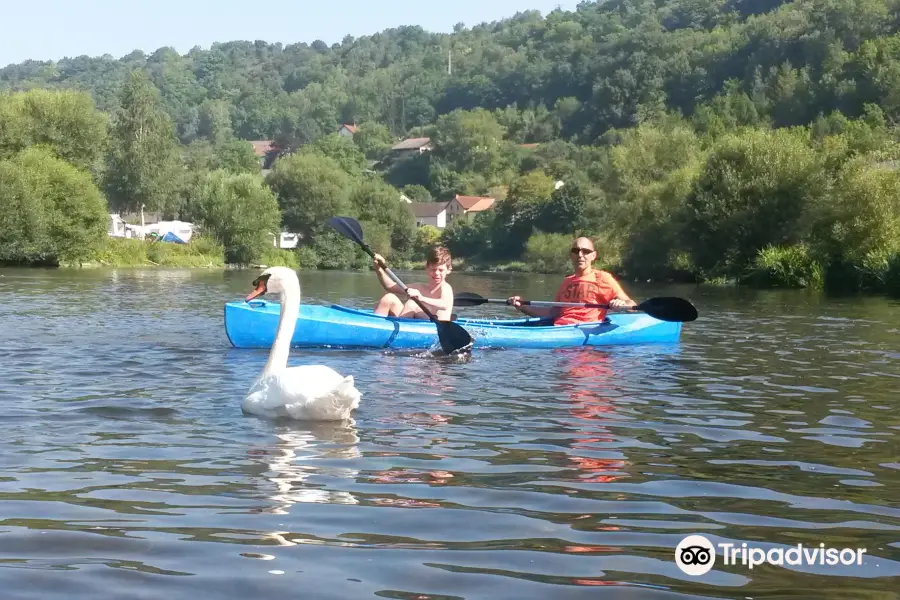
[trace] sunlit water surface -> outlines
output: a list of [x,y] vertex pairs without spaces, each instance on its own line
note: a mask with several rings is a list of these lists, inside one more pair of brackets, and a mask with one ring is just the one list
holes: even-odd
[[[322,363],[354,377],[364,396],[352,422],[333,424],[274,422],[242,414],[239,402],[268,355],[266,350],[234,350],[223,333],[222,304],[247,294],[256,271],[57,271],[0,269],[0,396],[3,420],[0,448],[0,585],[3,598],[296,598],[591,598],[762,597],[897,598],[900,583],[900,305],[880,298],[829,299],[804,292],[752,292],[697,287],[628,287],[636,297],[679,295],[693,300],[702,318],[685,326],[680,344],[584,350],[478,350],[467,363],[383,351],[293,350],[289,364]],[[703,534],[716,544],[866,548],[862,566],[746,566],[721,564],[702,577],[686,576],[674,563],[675,546],[689,534]],[[381,290],[372,274],[300,273],[305,302],[371,307]],[[515,292],[538,300],[553,297],[557,276],[451,275],[456,290],[503,298]],[[462,315],[514,316],[511,309],[456,309]]]

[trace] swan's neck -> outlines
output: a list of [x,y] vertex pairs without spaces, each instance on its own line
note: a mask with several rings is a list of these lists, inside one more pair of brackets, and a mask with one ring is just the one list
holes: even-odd
[[272,374],[284,370],[287,365],[292,337],[295,330],[300,303],[300,291],[289,289],[284,292],[281,299],[281,306],[279,323],[276,336],[267,362],[263,371],[263,375]]

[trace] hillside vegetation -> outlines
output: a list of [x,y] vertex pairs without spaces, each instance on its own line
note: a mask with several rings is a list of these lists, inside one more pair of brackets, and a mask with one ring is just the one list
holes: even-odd
[[[352,213],[393,260],[412,260],[435,233],[415,228],[408,210],[396,202],[398,188],[415,198],[446,200],[457,193],[500,197],[496,209],[441,232],[444,243],[471,264],[523,261],[532,268],[557,270],[572,233],[587,233],[597,239],[603,264],[626,277],[745,281],[753,284],[896,292],[900,284],[900,177],[896,168],[900,93],[900,13],[897,0],[698,0],[658,1],[622,0],[580,4],[576,12],[522,13],[502,21],[435,35],[416,27],[402,27],[328,46],[320,41],[285,46],[261,42],[228,42],[180,55],[168,48],[121,57],[78,57],[50,63],[32,61],[0,69],[0,89],[28,93],[0,97],[0,160],[10,161],[10,172],[56,159],[88,174],[114,210],[131,210],[140,205],[204,222],[233,259],[247,260],[265,250],[261,230],[283,227],[306,234],[297,256],[302,267],[345,268],[364,265],[366,260],[321,226],[326,216]],[[431,136],[436,150],[409,160],[392,160],[386,149],[405,136]],[[246,139],[274,139],[283,154],[264,181]],[[0,256],[48,256],[9,241],[0,228]],[[83,181],[56,167],[55,185],[85,186]],[[359,124],[353,143],[334,135],[341,123]],[[0,186],[41,186],[6,175],[0,167]],[[54,101],[45,89],[81,91]],[[39,144],[45,154],[19,155]],[[152,132],[135,143],[136,130]]]

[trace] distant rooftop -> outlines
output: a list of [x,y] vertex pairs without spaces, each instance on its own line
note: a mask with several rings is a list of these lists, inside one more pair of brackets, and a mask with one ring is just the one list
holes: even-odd
[[415,217],[436,217],[446,209],[446,202],[414,202],[409,204],[410,209]]
[[458,195],[455,198],[460,205],[467,211],[474,212],[479,212],[488,209],[495,203],[495,198],[490,197],[466,196]]
[[272,140],[255,140],[249,142],[252,146],[257,157],[264,157],[268,155],[268,153],[276,149]]
[[406,150],[419,149],[431,143],[430,137],[421,137],[419,138],[410,138],[403,140],[392,147],[392,150]]

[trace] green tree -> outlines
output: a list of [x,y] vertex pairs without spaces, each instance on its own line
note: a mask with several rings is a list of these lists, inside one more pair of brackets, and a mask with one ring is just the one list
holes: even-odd
[[395,142],[394,138],[387,127],[380,123],[374,122],[364,122],[359,125],[356,132],[353,137],[353,141],[366,158],[373,160],[381,160],[386,152]]
[[112,129],[111,144],[106,175],[106,190],[112,206],[119,211],[134,211],[143,206],[152,211],[172,212],[172,200],[178,181],[180,153],[173,123],[162,107],[158,91],[142,72],[134,71],[128,76],[120,96],[121,108],[117,111]]
[[207,99],[199,106],[199,121],[197,135],[208,140],[216,145],[223,143],[233,138],[233,133],[229,103],[223,100],[215,100]]
[[424,225],[416,229],[416,235],[413,247],[413,252],[416,257],[423,257],[430,248],[441,243],[441,230],[434,226],[430,225]]
[[458,172],[470,171],[490,177],[505,168],[504,159],[507,152],[504,142],[505,128],[499,124],[491,112],[481,108],[468,111],[456,110],[439,118],[435,126],[434,139],[439,155],[449,162],[450,166]]
[[203,229],[224,246],[226,263],[249,264],[257,260],[265,251],[273,246],[275,237],[280,233],[281,216],[275,195],[257,175],[237,174],[223,170],[218,170],[207,174],[200,180],[188,205],[188,216],[201,225]]
[[56,157],[51,148],[36,146],[21,152],[12,158],[0,162],[0,260],[21,263],[57,264],[62,261],[75,262],[86,260],[105,238],[108,215],[105,200],[88,173]]
[[809,208],[820,201],[828,183],[820,162],[802,134],[785,130],[771,132],[759,131],[723,137],[713,148],[692,191],[686,200],[687,234],[695,264],[708,274],[740,277],[759,251],[769,245],[788,246],[803,240],[808,233],[811,223],[807,217]]
[[414,202],[429,202],[433,200],[432,195],[426,187],[416,184],[404,185],[401,190],[408,198]]
[[350,197],[351,203],[356,213],[361,220],[380,223],[387,228],[391,247],[401,255],[406,255],[412,247],[415,237],[415,220],[408,204],[401,200],[399,190],[378,180],[372,180],[363,182],[354,189]]
[[366,159],[363,154],[351,140],[336,133],[334,133],[320,138],[310,145],[303,148],[300,153],[317,152],[336,161],[344,171],[353,176],[360,176],[367,165]]
[[506,199],[516,202],[526,202],[530,201],[541,202],[549,199],[554,189],[555,181],[541,170],[536,169],[515,178],[510,184]]
[[26,92],[0,96],[0,158],[10,158],[20,151],[35,145],[43,145],[49,148],[60,158],[82,169],[98,174],[102,168],[102,158],[106,149],[108,121],[107,116],[98,110],[88,93],[74,90],[48,90],[34,89]]
[[283,214],[283,223],[288,229],[301,235],[306,243],[310,243],[316,235],[327,230],[327,219],[336,215],[346,215],[350,209],[349,193],[353,185],[353,180],[335,160],[317,153],[301,153],[280,159],[275,164],[273,169],[267,178],[267,182],[276,195]]
[[251,145],[244,140],[237,139],[232,137],[221,142],[215,148],[215,154],[218,167],[237,173],[259,174],[260,170],[260,163]]
[[538,228],[544,232],[566,234],[572,236],[585,231],[588,226],[588,194],[584,185],[576,181],[569,181],[553,191],[549,201],[545,203],[538,220]]

